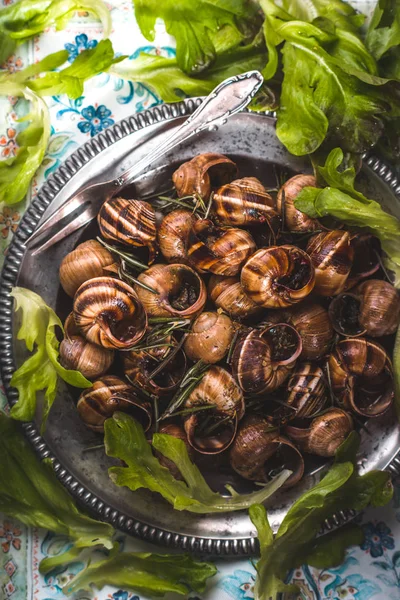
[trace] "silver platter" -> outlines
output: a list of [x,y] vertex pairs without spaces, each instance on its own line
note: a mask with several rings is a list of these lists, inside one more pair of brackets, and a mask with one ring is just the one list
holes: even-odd
[[[98,518],[109,522],[121,530],[155,543],[188,550],[222,555],[253,554],[257,548],[255,531],[245,511],[227,514],[195,515],[185,511],[177,512],[158,495],[142,490],[135,492],[114,486],[108,478],[107,469],[112,462],[102,451],[82,452],[94,442],[94,434],[88,431],[79,419],[71,390],[61,382],[44,438],[40,436],[35,423],[24,424],[24,432],[41,458],[51,457],[58,477],[65,487]],[[117,123],[76,150],[46,182],[26,212],[9,249],[2,274],[0,298],[0,359],[3,382],[11,406],[19,395],[8,385],[16,365],[24,359],[24,349],[16,339],[16,324],[8,291],[15,285],[27,287],[37,292],[64,317],[69,310],[58,281],[58,268],[63,257],[80,241],[92,236],[95,231],[95,224],[76,233],[47,252],[33,257],[25,250],[24,242],[36,227],[44,213],[49,214],[82,186],[91,181],[116,177],[171,133],[200,103],[202,99],[189,99],[178,103],[158,106]],[[241,176],[252,175],[259,177],[267,186],[275,185],[274,166],[292,172],[308,171],[310,167],[307,160],[289,155],[276,137],[274,116],[244,112],[232,117],[221,130],[202,133],[192,142],[175,151],[139,180],[131,194],[138,197],[142,194],[165,188],[174,167],[199,153],[209,151],[226,153],[238,163]],[[369,421],[370,436],[363,433],[360,455],[361,471],[387,468],[395,475],[400,474],[400,428],[393,414]],[[400,218],[400,186],[394,174],[378,159],[371,157],[366,159],[359,177],[360,186]],[[317,482],[321,472],[311,468],[307,477],[294,489],[276,494],[267,506],[273,530],[277,530],[288,509],[300,494]],[[338,513],[325,523],[325,529],[332,529],[355,516],[350,510]],[[232,482],[222,473],[215,470],[208,477],[213,486],[222,489],[225,482]]]

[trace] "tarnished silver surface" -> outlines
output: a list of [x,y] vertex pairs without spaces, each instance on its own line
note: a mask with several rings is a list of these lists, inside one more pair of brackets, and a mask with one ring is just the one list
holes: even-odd
[[[245,511],[224,515],[194,515],[185,511],[177,512],[159,496],[144,490],[134,492],[114,486],[108,478],[106,469],[113,462],[100,450],[84,452],[86,447],[99,443],[94,434],[86,429],[78,417],[71,391],[61,382],[44,439],[40,436],[34,423],[24,424],[25,433],[41,458],[51,457],[58,476],[65,486],[99,518],[106,520],[122,530],[154,542],[184,549],[227,555],[255,553],[256,548],[255,531]],[[15,340],[16,323],[8,293],[13,285],[25,286],[37,292],[64,317],[70,307],[58,283],[58,268],[62,259],[79,241],[94,235],[94,225],[90,225],[44,253],[34,257],[25,252],[24,242],[29,236],[50,204],[52,211],[82,186],[97,179],[116,178],[172,132],[200,103],[201,99],[189,99],[175,104],[159,106],[122,121],[86,143],[69,157],[61,167],[49,178],[27,211],[14,237],[7,256],[2,275],[0,298],[0,359],[3,379],[10,404],[17,400],[17,391],[9,387],[11,374],[25,356],[20,343]],[[139,196],[164,187],[175,166],[201,152],[210,151],[225,153],[238,162],[241,176],[256,175],[268,186],[275,184],[273,165],[295,172],[310,169],[305,159],[290,156],[277,139],[275,133],[275,119],[271,116],[244,112],[235,116],[220,130],[202,133],[193,141],[166,157],[139,181],[131,193]],[[393,414],[369,421],[370,436],[362,433],[360,461],[362,471],[388,468],[395,474],[400,474],[400,429]],[[376,158],[370,158],[365,161],[360,178],[361,184],[370,197],[377,199],[389,210],[400,217],[400,185],[392,172]],[[267,506],[272,526],[276,530],[293,501],[319,479],[319,473],[307,476],[295,489],[277,494]],[[336,515],[325,524],[328,529],[347,521],[354,513],[345,511]],[[225,475],[209,472],[209,480],[222,490],[222,483],[229,482]]]

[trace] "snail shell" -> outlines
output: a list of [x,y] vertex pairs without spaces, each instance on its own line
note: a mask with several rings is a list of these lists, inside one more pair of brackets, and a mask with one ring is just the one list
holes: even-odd
[[146,431],[150,428],[152,421],[151,405],[137,396],[133,388],[120,378],[109,374],[94,382],[92,387],[84,390],[81,394],[77,404],[77,408],[79,415],[87,427],[95,431],[104,432],[104,422],[113,415],[117,411],[129,412],[133,417],[141,423]]
[[311,238],[307,246],[307,252],[310,256],[313,265],[315,269],[315,284],[314,291],[318,294],[324,296],[331,296],[339,294],[344,288],[353,264],[354,250],[350,242],[351,238],[349,231],[333,230],[332,231],[319,233]]
[[297,418],[310,417],[321,411],[324,407],[326,403],[328,394],[323,370],[315,364],[309,362],[297,365],[291,375],[287,385],[288,396],[285,402],[297,410],[288,416],[291,418]]
[[[205,374],[197,386],[191,393],[185,403],[185,408],[189,408],[208,405],[213,405],[213,409],[195,412],[185,418],[184,427],[190,444],[194,449],[203,454],[218,454],[230,446],[236,434],[238,421],[244,416],[244,401],[242,392],[231,374],[223,368],[213,365]],[[213,430],[209,433],[200,429],[205,419],[213,420]]]
[[98,214],[98,223],[101,234],[104,238],[124,245],[136,247],[147,247],[149,251],[149,264],[153,263],[156,255],[156,232],[155,213],[153,207],[147,202],[116,197],[108,200],[102,205]]
[[238,277],[227,277],[216,275],[212,275],[209,281],[208,291],[210,299],[214,302],[217,307],[222,309],[233,318],[244,318],[261,313],[263,309],[252,301],[245,293]]
[[211,220],[206,219],[196,220],[189,235],[188,248],[188,258],[190,262],[195,268],[201,272],[209,272],[220,275],[231,276],[238,274],[243,264],[247,259],[256,249],[256,245],[250,233],[244,230],[232,228],[225,228],[215,227]]
[[180,264],[172,264],[168,265],[156,264],[140,274],[137,279],[159,293],[155,294],[137,285],[135,290],[149,317],[172,317],[191,318],[202,312],[207,298],[207,294],[204,282],[196,272],[188,266]]
[[89,240],[80,244],[63,258],[60,266],[59,273],[60,284],[64,290],[69,296],[73,297],[75,293],[82,283],[92,278],[104,275],[104,270],[115,262],[111,253],[98,242],[95,240]]
[[59,360],[61,365],[65,368],[80,371],[84,377],[92,380],[104,375],[112,365],[114,358],[114,351],[96,345],[89,342],[80,335],[75,335],[70,337],[65,337],[62,341],[59,348]]
[[400,300],[397,290],[388,282],[381,280],[369,280],[362,283],[353,290],[339,295],[330,304],[329,311],[332,322],[336,331],[343,335],[355,336],[366,334],[372,337],[378,337],[392,334],[396,331],[399,324],[400,308]]
[[150,394],[157,396],[167,395],[175,390],[183,378],[186,370],[186,358],[184,352],[181,350],[168,362],[163,370],[154,377],[150,377],[151,373],[156,369],[160,362],[146,351],[142,350],[134,350],[132,351],[124,352],[122,358],[123,362],[124,372],[128,379],[139,388],[142,388]]
[[294,201],[302,190],[306,187],[317,187],[317,183],[315,177],[311,175],[300,174],[288,179],[279,190],[277,197],[277,209],[280,215],[284,218],[286,227],[289,231],[298,232],[309,232],[321,229],[321,225],[317,219],[310,218],[304,213],[295,208]]
[[143,337],[147,326],[147,318],[144,308],[131,287],[124,282],[112,277],[99,277],[90,280],[81,285],[75,295],[73,307],[73,311],[75,322],[80,331],[89,342],[108,348],[123,349],[129,349]]
[[254,177],[249,177],[236,180],[223,186],[216,191],[213,197],[213,206],[219,223],[232,226],[242,226],[247,227],[257,225],[264,225],[270,228],[272,234],[275,236],[280,226],[280,218],[274,207],[274,202],[272,198],[266,191],[264,187],[260,181]]
[[217,187],[229,182],[237,175],[237,168],[236,164],[224,155],[213,153],[203,153],[184,163],[174,172],[172,178],[179,197],[195,194],[197,194],[204,200],[208,200],[212,187]]
[[346,412],[338,408],[333,408],[312,420],[309,428],[304,428],[293,426],[286,426],[286,433],[302,452],[313,454],[324,457],[330,457],[334,456],[336,451],[348,436],[353,429],[353,421],[350,415]]
[[299,482],[304,473],[304,460],[301,454],[291,441],[281,435],[276,429],[271,431],[271,427],[267,420],[257,415],[249,415],[241,423],[236,437],[230,451],[230,463],[233,469],[241,476],[252,481],[267,482],[280,470],[287,468],[293,472],[282,487],[287,488]]
[[315,280],[314,270],[309,256],[302,250],[294,246],[285,245],[260,249],[251,256],[243,266],[241,274],[241,283],[246,294],[257,304],[267,308],[280,308],[290,306],[305,299],[313,289]]
[[232,356],[232,371],[244,393],[257,395],[274,391],[285,381],[290,374],[301,351],[301,340],[295,329],[284,323],[271,326],[261,331],[251,330],[244,334],[235,345]]
[[362,280],[374,274],[380,267],[380,262],[381,248],[379,240],[370,234],[357,233],[351,235],[351,245],[354,251],[354,255],[352,267],[349,276],[348,276],[344,290],[350,289]]
[[166,261],[170,263],[181,263],[188,264],[188,245],[189,235],[195,220],[191,212],[184,209],[177,209],[164,216],[158,231],[158,243],[161,251]]
[[391,362],[384,348],[376,342],[362,338],[347,338],[337,344],[328,361],[332,389],[338,400],[345,408],[366,417],[375,417],[379,416],[388,410],[392,404],[394,395],[393,380],[393,371]]
[[[184,442],[190,458],[192,458],[194,453],[192,448],[188,442],[186,434],[184,430],[181,426],[174,424],[170,423],[168,424],[162,425],[159,429],[158,433],[163,434],[169,435],[178,439],[180,439]],[[184,480],[178,468],[175,463],[171,460],[167,458],[158,451],[154,451],[158,459],[159,463],[163,466],[168,469],[175,479],[180,480]]]
[[326,354],[329,350],[333,340],[334,334],[333,328],[329,316],[328,311],[316,302],[306,301],[306,302],[283,311],[273,313],[268,316],[267,322],[287,322],[295,328],[300,336],[302,341],[302,352],[300,358],[304,360],[315,360],[320,358]]
[[202,360],[209,363],[216,363],[223,359],[230,347],[234,334],[234,327],[231,320],[227,315],[214,312],[202,312],[196,319],[192,325],[191,331],[188,335],[184,344],[184,349],[186,354],[190,360],[195,361]]

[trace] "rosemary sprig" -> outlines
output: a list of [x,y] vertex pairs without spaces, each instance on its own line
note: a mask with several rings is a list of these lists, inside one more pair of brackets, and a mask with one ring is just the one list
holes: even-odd
[[229,366],[231,363],[233,351],[239,335],[240,331],[240,329],[237,329],[234,333],[234,335],[231,342],[227,356],[227,357],[226,361]]
[[125,264],[124,263],[125,259],[122,259],[121,264],[121,265],[118,270],[119,277],[122,279],[128,280],[130,282],[135,284],[156,295],[159,295],[159,292],[153,288],[145,284],[139,280],[128,273],[125,268]]
[[210,365],[200,360],[192,367],[188,371],[182,381],[176,393],[167,408],[158,420],[163,420],[170,417],[184,403],[191,393],[198,385],[204,376]]
[[211,365],[202,360],[200,360],[188,370],[180,385],[180,389],[181,388],[185,387],[191,380],[196,379],[200,375],[204,374]]
[[[217,420],[209,425],[206,422],[203,427],[200,427],[198,432],[202,435],[205,436],[209,436],[215,431],[223,424],[228,422],[232,420],[232,416],[227,416],[225,417]],[[212,417],[210,414],[210,419],[211,421]]]
[[213,191],[210,195],[209,201],[204,215],[204,219],[207,219],[209,215],[212,205],[214,194],[214,192]]
[[99,243],[103,245],[106,249],[120,257],[128,264],[132,267],[136,268],[138,270],[148,270],[149,266],[139,261],[133,257],[128,253],[122,251],[104,241],[101,237],[97,236],[96,238]]
[[186,416],[194,413],[215,409],[214,405],[209,404],[207,405],[195,406],[190,408],[179,410],[175,412],[170,415],[171,418],[178,416]]
[[178,344],[174,348],[159,364],[149,375],[149,380],[151,380],[161,372],[165,369],[165,368],[173,359],[181,349],[185,341],[188,334],[184,334]]
[[159,199],[170,204],[175,204],[180,206],[189,210],[193,210],[193,205],[191,205],[185,202],[181,199],[172,198],[163,196],[159,196]]
[[103,444],[100,444],[92,446],[85,447],[82,451],[82,453],[88,452],[102,448],[106,447],[105,446],[104,442]]
[[181,322],[190,323],[190,319],[184,319],[177,317],[178,318],[168,317],[150,317],[148,320],[149,324],[154,325],[152,324],[169,323],[174,323]]

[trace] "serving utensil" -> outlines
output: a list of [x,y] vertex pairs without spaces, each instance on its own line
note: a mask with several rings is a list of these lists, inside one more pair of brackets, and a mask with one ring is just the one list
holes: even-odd
[[86,186],[69,199],[44,221],[30,237],[26,242],[27,247],[32,248],[31,253],[35,255],[49,248],[89,222],[96,217],[101,205],[114,196],[120,193],[122,189],[133,182],[135,178],[162,156],[180,144],[205,130],[214,131],[227,122],[228,118],[244,109],[250,102],[263,83],[263,77],[260,72],[254,70],[226,79],[213,90],[195,112],[170,136],[163,142],[116,179],[106,181]]

